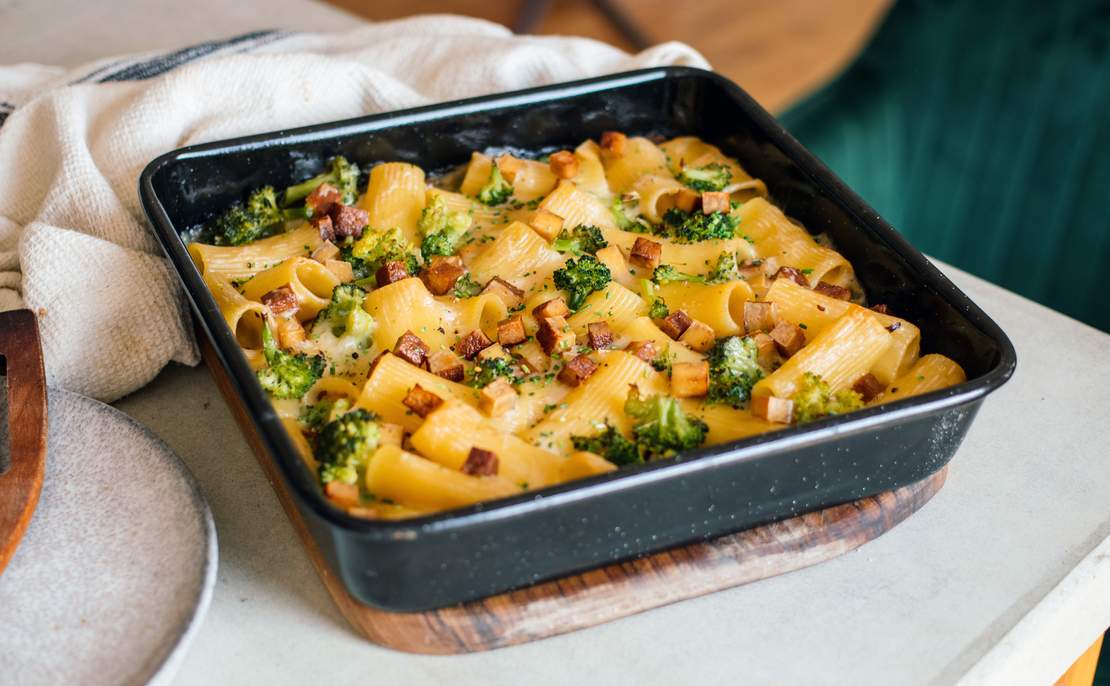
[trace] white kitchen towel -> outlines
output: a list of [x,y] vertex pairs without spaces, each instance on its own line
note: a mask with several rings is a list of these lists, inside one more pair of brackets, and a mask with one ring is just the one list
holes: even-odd
[[633,56],[596,41],[578,38],[513,36],[506,28],[483,21],[447,16],[429,16],[365,25],[343,34],[311,34],[265,31],[167,53],[115,58],[71,70],[35,65],[0,66],[0,310],[26,306],[38,312],[49,383],[110,402],[148,383],[169,360],[195,365],[198,355],[180,288],[146,223],[137,194],[137,176],[153,157],[185,145],[644,67],[675,64],[706,67],[705,59],[688,46],[668,42]]

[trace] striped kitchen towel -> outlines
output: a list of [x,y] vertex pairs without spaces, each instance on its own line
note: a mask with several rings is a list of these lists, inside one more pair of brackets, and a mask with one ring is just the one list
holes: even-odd
[[110,402],[148,383],[169,360],[195,365],[198,359],[183,296],[146,223],[137,194],[137,177],[150,159],[179,146],[650,66],[676,64],[706,67],[705,59],[688,46],[668,42],[633,56],[591,39],[515,36],[503,27],[483,21],[445,16],[429,16],[365,25],[340,35],[262,31],[166,53],[113,58],[71,70],[32,65],[0,67],[0,240],[0,310],[29,306],[39,313],[49,383]]

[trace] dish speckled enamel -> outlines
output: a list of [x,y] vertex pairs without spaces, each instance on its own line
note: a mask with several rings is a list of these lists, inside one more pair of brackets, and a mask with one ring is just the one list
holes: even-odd
[[[119,684],[168,683],[209,604],[217,565],[216,535],[212,516],[193,479],[175,454],[149,431],[116,409],[76,394],[50,388],[47,469],[40,502],[22,542],[0,580],[0,681],[7,685],[42,684]],[[7,445],[6,407],[0,402],[0,445]]]

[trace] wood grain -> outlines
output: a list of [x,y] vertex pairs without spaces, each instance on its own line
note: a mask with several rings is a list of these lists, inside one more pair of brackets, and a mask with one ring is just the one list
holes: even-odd
[[[740,84],[767,109],[781,111],[835,76],[857,55],[891,5],[891,0],[843,0],[825,3],[808,0],[702,0],[678,4],[671,0],[608,0],[610,4],[632,21],[651,42],[682,41],[701,51],[714,68]],[[451,13],[472,16],[511,26],[522,16],[523,1],[493,2],[486,0],[326,0],[331,4],[373,21],[425,13]],[[578,35],[597,39],[628,50],[632,48],[591,0],[552,0],[542,15],[533,32],[550,35]]]
[[0,468],[0,574],[4,570],[15,551],[29,523],[40,496],[45,470],[47,423],[47,398],[42,354],[35,315],[29,310],[0,311],[0,353],[4,358],[8,383],[8,428],[10,463],[6,471]]
[[219,387],[334,602],[357,633],[378,644],[410,653],[443,654],[475,652],[523,643],[596,625],[669,604],[807,567],[850,551],[886,532],[924,505],[944,484],[947,468],[907,487],[729,535],[707,542],[687,545],[457,606],[427,612],[393,613],[369,607],[353,599],[327,565],[238,398],[208,339],[198,330],[202,353]]

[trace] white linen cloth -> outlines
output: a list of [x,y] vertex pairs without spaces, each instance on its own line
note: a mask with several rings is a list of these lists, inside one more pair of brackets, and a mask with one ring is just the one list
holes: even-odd
[[148,162],[160,154],[185,145],[638,68],[673,64],[707,67],[706,61],[689,46],[668,42],[633,56],[597,41],[577,38],[516,36],[503,27],[483,21],[446,16],[429,16],[365,25],[344,34],[296,34],[270,30],[164,54],[120,57],[69,70],[37,65],[0,66],[0,310],[27,306],[38,313],[49,383],[110,402],[148,383],[169,360],[196,365],[198,356],[182,291],[149,229],[137,195],[137,177]]

